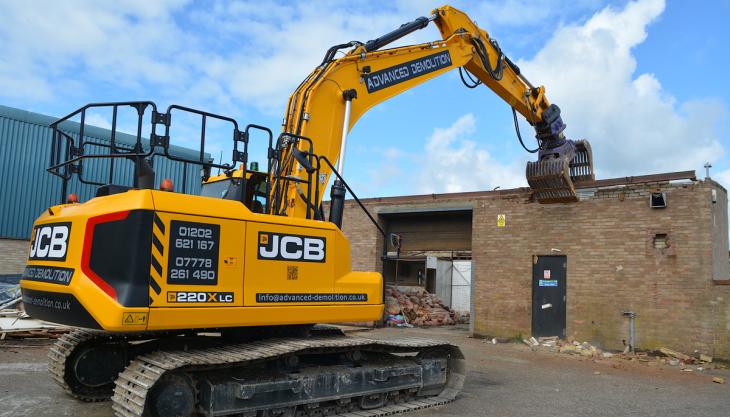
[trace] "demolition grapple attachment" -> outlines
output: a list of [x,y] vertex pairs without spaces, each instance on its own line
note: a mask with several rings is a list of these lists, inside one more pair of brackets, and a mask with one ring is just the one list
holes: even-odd
[[574,141],[565,139],[562,133],[566,126],[560,117],[560,109],[552,104],[543,114],[543,122],[536,124],[537,137],[541,144],[538,156],[538,161],[527,163],[526,172],[527,181],[537,202],[545,204],[577,202],[578,198],[575,187],[575,183],[594,180],[592,153],[590,145],[587,140]]

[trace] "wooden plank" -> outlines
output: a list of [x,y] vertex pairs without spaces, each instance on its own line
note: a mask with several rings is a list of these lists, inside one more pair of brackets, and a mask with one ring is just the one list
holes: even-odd
[[691,356],[672,350],[668,348],[663,347],[659,349],[659,351],[664,354],[684,361],[690,361],[694,359]]

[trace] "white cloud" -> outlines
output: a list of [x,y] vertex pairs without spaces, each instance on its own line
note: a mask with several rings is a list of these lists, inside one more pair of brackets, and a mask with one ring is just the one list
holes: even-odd
[[[6,2],[0,15],[0,98],[30,102],[55,102],[67,96],[102,99],[148,98],[178,102],[224,114],[251,108],[278,116],[295,86],[319,63],[325,50],[333,44],[353,40],[367,41],[427,12],[441,3],[410,0],[372,4],[343,3],[338,1],[261,3],[252,1],[188,4],[185,0],[105,2],[88,0]],[[518,62],[532,82],[547,85],[550,100],[562,106],[569,136],[591,140],[599,176],[606,177],[685,169],[699,169],[705,161],[716,161],[724,154],[715,130],[716,122],[727,114],[720,103],[707,100],[679,102],[664,89],[655,75],[648,73],[637,74],[633,49],[646,39],[648,26],[665,10],[662,0],[639,0],[619,10],[608,7],[585,20],[560,27],[533,58]],[[523,160],[501,165],[487,150],[476,145],[473,116],[447,129],[434,130],[427,159],[439,150],[445,153],[430,161],[438,170],[426,169],[423,190],[460,190],[523,185]],[[571,7],[570,11],[593,9],[598,0],[505,0],[460,6],[488,29],[530,27],[530,31],[545,31]],[[405,38],[401,43],[413,43],[438,38],[438,32],[432,27]],[[543,38],[532,33],[521,37],[537,42]],[[122,96],[107,96],[104,87]],[[476,175],[460,175],[468,169]]]
[[171,14],[184,4],[180,0],[158,1],[96,2],[88,0],[65,1],[11,2],[4,4],[0,19],[0,42],[3,46],[3,57],[0,61],[0,91],[7,97],[42,100],[49,100],[64,92],[68,84],[77,84],[85,78],[134,87],[143,82],[166,84],[185,77],[187,72],[172,62],[157,59],[173,52],[178,53],[189,40],[174,22]]
[[[200,16],[202,22],[211,21],[213,25],[229,28],[234,33],[238,32],[246,40],[241,49],[227,57],[220,57],[212,62],[206,70],[213,77],[217,78],[224,74],[231,93],[237,100],[251,104],[268,113],[278,114],[283,108],[289,95],[296,87],[321,61],[326,50],[334,44],[355,40],[364,41],[391,30],[406,21],[417,17],[403,11],[395,4],[373,10],[369,8],[361,9],[354,7],[344,8],[338,3],[293,2],[276,6],[265,13],[250,13],[255,7],[242,7],[237,2],[226,5],[212,14]],[[326,18],[322,13],[323,8],[327,10]],[[438,33],[430,30],[430,37]]]
[[111,129],[111,123],[103,116],[97,113],[92,112],[86,115],[85,124],[88,125],[97,127],[105,129]]
[[597,13],[583,24],[561,27],[533,59],[519,62],[523,71],[533,82],[546,85],[548,98],[561,107],[569,138],[577,139],[586,138],[591,142],[598,177],[610,177],[700,168],[707,161],[717,161],[725,153],[716,134],[716,125],[726,111],[719,102],[708,100],[679,102],[666,91],[653,73],[636,74],[637,62],[632,50],[646,39],[648,26],[664,11],[664,0],[644,0],[629,3],[621,11],[608,7]]
[[476,143],[484,140],[473,140],[476,133],[476,120],[473,114],[469,113],[461,117],[447,128],[435,128],[424,148],[425,152],[418,165],[422,167],[419,177],[419,190],[425,193],[487,190],[499,187],[504,189],[527,185],[524,176],[524,161],[517,161],[507,164],[502,163],[491,155],[489,151]]
[[[97,82],[113,91],[123,90],[124,97],[166,99],[197,107],[213,105],[214,110],[222,112],[250,107],[271,114],[280,114],[291,91],[320,61],[327,48],[334,44],[354,40],[366,41],[387,32],[412,19],[427,14],[440,3],[436,0],[420,1],[407,0],[367,4],[344,3],[339,1],[297,2],[219,1],[197,4],[184,0],[101,2],[89,0],[50,1],[39,0],[34,2],[7,2],[0,14],[0,44],[4,48],[0,61],[0,96],[16,100],[51,102],[64,95],[77,104],[77,97],[99,96]],[[514,24],[514,0],[505,3],[491,2],[483,7],[463,6],[479,15],[487,15],[499,22]],[[409,36],[396,44],[426,42],[440,37],[434,26]],[[531,5],[520,0],[519,9],[524,16],[540,15],[556,8],[542,3]],[[521,23],[535,23],[532,18]]]

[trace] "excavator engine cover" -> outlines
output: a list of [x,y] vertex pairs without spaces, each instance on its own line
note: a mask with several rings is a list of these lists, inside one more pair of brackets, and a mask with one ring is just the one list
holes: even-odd
[[549,149],[539,151],[539,160],[535,162],[527,162],[526,175],[530,187],[536,200],[541,204],[577,202],[578,198],[575,187],[576,183],[594,180],[591,146],[587,140],[572,141],[567,139],[561,146]]

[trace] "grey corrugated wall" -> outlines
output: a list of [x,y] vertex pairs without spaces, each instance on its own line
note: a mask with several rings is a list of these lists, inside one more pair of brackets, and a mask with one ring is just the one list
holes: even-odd
[[[59,203],[62,184],[61,179],[46,172],[50,159],[52,132],[49,126],[56,118],[0,105],[0,238],[28,239],[33,222],[38,215],[49,206]],[[182,189],[184,164],[155,155],[153,162],[158,185],[162,178],[171,178],[177,190]],[[85,178],[99,182],[108,182],[109,160],[86,159],[83,166]],[[133,162],[116,158],[114,182],[118,184],[131,185],[133,172]],[[97,187],[80,183],[75,175],[69,182],[68,192],[77,194],[82,202],[94,197]],[[200,167],[189,163],[185,174],[187,193],[198,194],[200,189]],[[85,140],[92,139],[99,142],[109,142],[110,131],[86,125]],[[198,151],[172,146],[169,151],[174,155],[193,159],[199,156]],[[135,137],[117,132],[116,143],[134,143]],[[97,147],[86,152],[99,153],[103,150]],[[74,123],[67,132],[74,136]]]

